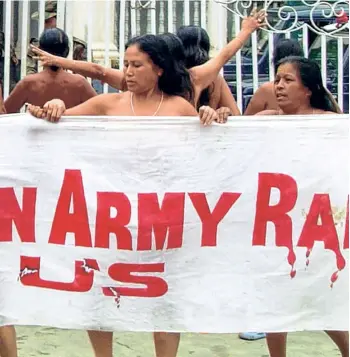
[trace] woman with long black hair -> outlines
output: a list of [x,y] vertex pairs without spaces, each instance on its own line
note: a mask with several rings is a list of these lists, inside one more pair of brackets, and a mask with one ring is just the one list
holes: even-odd
[[[258,113],[257,115],[316,115],[337,114],[338,110],[337,106],[331,94],[323,86],[321,71],[318,64],[304,57],[291,56],[284,58],[277,63],[274,85],[275,94],[278,105],[278,109],[270,110],[266,110]],[[270,355],[270,357],[287,357],[287,333],[268,333],[266,337]],[[349,357],[349,333],[344,331],[325,331],[340,350],[342,357]]]
[[[184,61],[185,66],[189,71],[193,78],[194,84],[196,81],[196,67],[203,65],[210,60],[209,54],[211,46],[209,36],[205,29],[198,26],[188,25],[190,26],[183,26],[178,29],[176,34],[183,44],[185,58]],[[218,110],[220,114],[224,110],[219,108],[227,108],[229,113],[232,115],[239,115],[241,114],[239,109],[228,85],[224,78],[219,74],[215,79],[208,87],[204,88],[196,99],[197,107],[204,105],[208,105],[212,108]]]
[[[232,104],[225,105],[230,107],[232,114],[236,115],[240,114],[236,105],[232,103],[233,97],[227,84],[222,77],[218,79],[219,72],[223,67],[243,46],[254,31],[265,25],[265,14],[264,10],[258,11],[254,10],[251,15],[247,17],[242,21],[241,30],[214,58],[210,59],[207,57],[205,62],[196,64],[195,67],[190,68],[185,64],[188,70],[191,79],[192,91],[192,96],[187,98],[197,109],[202,105],[209,105],[216,110],[222,104],[229,102]],[[56,65],[87,77],[100,80],[117,89],[126,90],[126,83],[123,71],[110,68],[106,68],[97,64],[81,61],[75,61],[51,55],[33,46],[32,50],[37,54],[37,58],[41,61],[43,65]],[[216,91],[222,94],[211,93],[211,101],[205,102],[205,96],[213,90],[216,80]],[[174,46],[177,43],[173,42]],[[224,98],[231,97],[227,99]]]

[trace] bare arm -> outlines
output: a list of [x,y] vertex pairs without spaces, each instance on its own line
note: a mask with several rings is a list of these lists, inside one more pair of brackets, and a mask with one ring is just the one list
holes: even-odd
[[180,116],[198,116],[198,113],[194,106],[186,100],[182,98],[178,97],[174,103],[174,106],[178,108],[182,108],[180,110]]
[[102,95],[96,96],[80,104],[79,105],[69,109],[66,109],[62,115],[69,116],[83,116],[106,115],[106,105],[110,100],[111,95],[109,94],[106,94]]
[[267,97],[269,94],[266,90],[264,85],[260,86],[251,99],[246,110],[245,109],[244,115],[254,115],[265,110],[267,106]]
[[242,114],[241,113],[234,98],[230,89],[225,79],[221,77],[220,100],[219,98],[218,108],[222,107],[226,107],[230,109],[231,113],[231,115],[235,116],[239,116]]
[[193,67],[190,71],[194,85],[197,97],[201,91],[209,86],[213,82],[214,82],[220,71],[223,67],[243,46],[253,32],[257,29],[264,25],[265,16],[265,12],[262,10],[257,13],[252,13],[252,15],[244,19],[242,23],[242,29],[235,39],[231,40],[219,53],[218,55],[201,66]]
[[9,96],[4,103],[7,113],[15,113],[19,112],[23,105],[26,103],[27,99],[27,93],[29,89],[26,83],[25,79],[24,79],[17,84]]
[[58,99],[54,99],[48,102],[41,108],[37,106],[29,105],[28,108],[29,113],[38,118],[45,119],[52,122],[56,122],[63,116],[100,116],[107,115],[107,110],[108,104],[111,100],[115,102],[117,94],[104,94],[92,98],[79,105],[69,109],[66,109],[65,104],[62,100]]
[[85,77],[88,77],[93,79],[97,79],[108,84],[112,87],[117,89],[124,90],[126,89],[126,84],[124,79],[124,75],[123,71],[118,70],[104,67],[98,64],[82,61],[71,60],[66,58],[55,56],[44,51],[34,46],[31,46],[32,50],[36,55],[41,62],[43,66],[49,66],[54,65],[61,68],[72,71]]

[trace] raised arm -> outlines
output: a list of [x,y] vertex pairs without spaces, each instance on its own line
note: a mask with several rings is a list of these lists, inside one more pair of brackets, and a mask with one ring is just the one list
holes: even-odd
[[250,16],[245,18],[242,23],[242,27],[237,37],[232,40],[219,52],[217,56],[211,59],[203,65],[193,67],[190,71],[194,85],[196,95],[209,86],[213,82],[214,82],[220,71],[227,62],[243,47],[245,42],[249,39],[250,35],[257,29],[265,25],[265,11],[261,9],[258,13],[255,9]]
[[56,66],[64,69],[73,71],[73,72],[93,79],[97,79],[103,82],[108,84],[112,87],[121,90],[126,90],[126,83],[124,79],[124,75],[123,71],[118,70],[101,66],[101,65],[89,62],[72,60],[63,57],[55,56],[40,49],[34,46],[31,46],[32,51],[36,54],[36,58],[41,62],[43,66]]

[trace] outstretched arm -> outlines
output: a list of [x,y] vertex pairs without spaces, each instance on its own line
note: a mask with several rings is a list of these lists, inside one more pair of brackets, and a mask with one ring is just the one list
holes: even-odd
[[101,65],[89,62],[72,60],[50,54],[34,46],[31,46],[32,50],[36,55],[35,59],[37,59],[41,62],[43,66],[56,66],[64,69],[69,70],[89,78],[96,79],[108,84],[112,87],[121,90],[126,90],[126,83],[124,79],[124,75],[123,71],[118,70],[101,66]]
[[190,71],[195,88],[196,95],[209,86],[213,82],[214,82],[220,71],[227,62],[242,48],[244,44],[255,30],[265,25],[265,11],[261,9],[258,13],[254,10],[250,16],[245,18],[242,23],[242,27],[237,37],[232,40],[220,51],[218,55],[202,65],[193,67]]
[[90,99],[79,105],[69,109],[66,109],[65,104],[62,100],[58,99],[54,99],[46,103],[42,108],[35,106],[29,104],[28,108],[28,112],[34,116],[38,118],[45,119],[51,122],[57,122],[63,116],[91,116],[106,115],[106,103],[111,101],[111,94],[102,95],[96,96]]

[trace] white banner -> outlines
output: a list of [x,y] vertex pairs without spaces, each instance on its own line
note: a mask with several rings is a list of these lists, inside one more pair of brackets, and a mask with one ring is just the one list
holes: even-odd
[[146,331],[238,332],[243,331],[347,330],[349,313],[348,232],[348,116],[237,118],[225,125],[201,126],[197,118],[67,118],[55,125],[24,115],[0,116],[0,324],[44,325],[65,328]]

